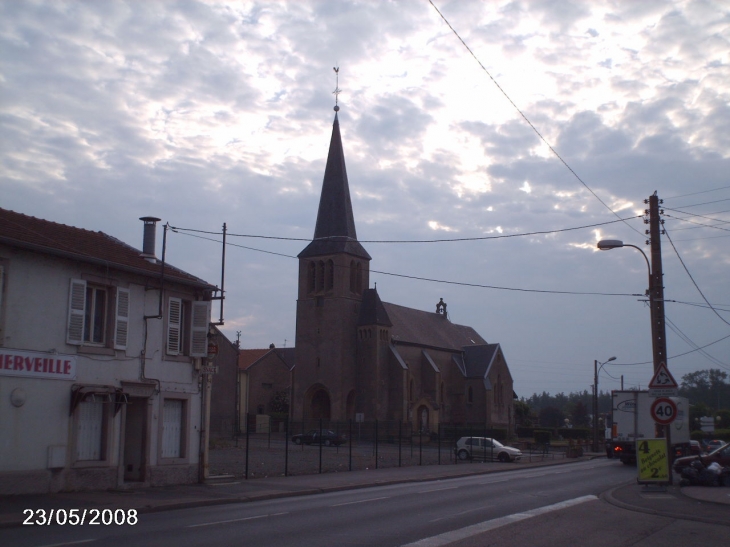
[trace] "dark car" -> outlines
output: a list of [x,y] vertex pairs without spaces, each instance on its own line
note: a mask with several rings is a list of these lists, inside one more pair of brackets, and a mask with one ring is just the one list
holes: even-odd
[[720,440],[710,440],[706,445],[705,450],[708,454],[709,453],[713,451],[719,447],[724,445],[726,443]]
[[725,467],[730,466],[730,444],[724,444],[710,453],[697,456],[688,456],[676,459],[673,466],[675,472],[680,473],[685,467],[689,467],[693,462],[699,460],[706,467],[716,461],[720,466]]
[[326,446],[338,446],[347,442],[346,437],[338,434],[331,430],[322,430],[320,435],[320,430],[310,430],[305,433],[292,436],[292,442],[298,445],[304,444],[308,445],[313,444],[323,444]]

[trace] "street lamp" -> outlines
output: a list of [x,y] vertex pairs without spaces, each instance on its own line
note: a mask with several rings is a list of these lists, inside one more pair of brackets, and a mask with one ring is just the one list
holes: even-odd
[[603,366],[609,362],[616,360],[616,356],[612,356],[606,361],[600,364],[600,369],[598,366],[598,361],[594,359],[594,382],[593,405],[593,452],[598,452],[598,375]]

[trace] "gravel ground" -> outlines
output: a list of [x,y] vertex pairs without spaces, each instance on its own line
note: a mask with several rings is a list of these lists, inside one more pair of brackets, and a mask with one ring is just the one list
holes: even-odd
[[[336,472],[371,469],[376,468],[375,447],[372,442],[355,441],[336,447],[296,445],[290,442],[286,443],[283,435],[277,435],[255,434],[250,436],[250,444],[248,452],[248,478],[258,478],[291,475],[319,474],[321,456],[321,472]],[[377,448],[377,468],[420,465],[471,465],[473,462],[455,461],[451,443],[441,442],[440,451],[436,443],[419,444],[402,443],[399,449],[397,438],[394,443],[380,442]],[[216,440],[209,456],[210,475],[225,475],[244,476],[246,469],[246,438],[241,436],[236,447],[236,440]],[[523,452],[523,462],[538,459],[543,455]],[[551,455],[547,457],[565,457],[563,453]]]

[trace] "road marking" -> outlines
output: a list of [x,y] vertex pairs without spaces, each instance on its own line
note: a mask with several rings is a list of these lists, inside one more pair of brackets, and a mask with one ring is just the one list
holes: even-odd
[[438,521],[456,517],[472,512],[486,509],[494,506],[490,505],[486,505],[488,506],[484,506],[475,508],[457,513],[443,517],[438,518],[430,521],[431,522],[436,522]]
[[460,487],[456,486],[453,486],[451,487],[447,487],[429,490],[420,491],[418,492],[419,494],[423,493],[427,493],[440,491],[447,490],[456,489]]
[[235,522],[239,522],[264,518],[285,515],[290,513],[284,511],[283,513],[269,514],[243,518],[220,521],[211,522],[193,525],[185,526],[188,528],[202,527],[215,525],[224,524]]
[[53,544],[48,544],[40,547],[59,547],[69,545],[75,545],[79,544],[93,542],[98,540],[96,539],[85,539],[87,540],[82,540],[70,542],[59,543]]
[[402,546],[403,547],[440,547],[464,539],[516,522],[524,520],[550,512],[562,509],[590,501],[599,499],[593,495],[588,495],[573,499],[561,502],[524,512],[514,514],[480,523],[460,529],[427,538]]
[[390,496],[375,498],[374,498],[362,500],[352,502],[348,502],[339,504],[332,505],[329,507],[336,507],[349,505],[362,503],[380,500],[386,499],[390,499]]

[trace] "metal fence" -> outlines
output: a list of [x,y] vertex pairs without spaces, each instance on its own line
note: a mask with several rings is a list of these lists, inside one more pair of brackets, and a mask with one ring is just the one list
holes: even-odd
[[[210,474],[215,475],[232,475],[250,478],[312,474],[422,465],[466,465],[488,461],[488,457],[460,460],[455,453],[456,441],[462,437],[486,437],[502,439],[507,435],[504,430],[492,429],[483,424],[441,424],[435,431],[423,431],[407,423],[379,421],[363,422],[338,422],[320,421],[305,423],[273,420],[257,426],[254,415],[245,434],[225,443],[219,440],[210,452]],[[565,456],[565,451],[546,445],[519,443],[523,461],[532,461]],[[336,436],[328,441],[327,431],[331,432]],[[293,443],[299,437],[301,444]]]

